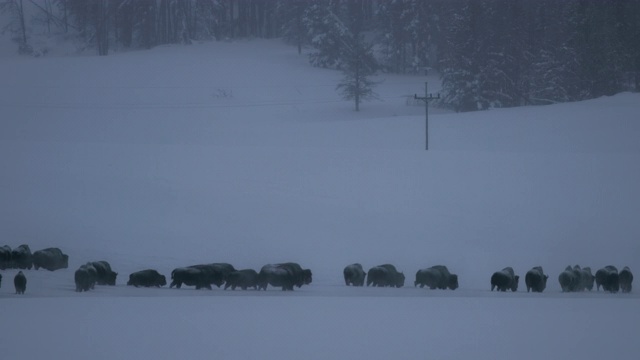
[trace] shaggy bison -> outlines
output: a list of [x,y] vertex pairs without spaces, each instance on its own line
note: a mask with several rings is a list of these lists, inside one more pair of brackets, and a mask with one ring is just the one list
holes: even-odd
[[130,274],[129,279],[127,283],[128,286],[143,287],[161,287],[167,284],[166,277],[162,275],[157,271],[153,269],[148,269],[135,272]]
[[493,291],[496,287],[498,291],[506,292],[504,291],[510,290],[514,292],[518,290],[519,276],[515,275],[512,267],[507,267],[499,271],[495,272],[491,277],[491,291]]
[[202,270],[205,274],[209,287],[210,289],[211,285],[215,285],[219,287],[225,283],[228,275],[232,272],[237,270],[230,264],[224,263],[213,263],[209,264],[193,265],[188,267]]
[[240,287],[242,290],[246,290],[248,288],[253,288],[256,290],[258,289],[259,281],[259,275],[255,270],[251,269],[246,269],[242,270],[238,270],[230,273],[227,277],[224,288],[225,290],[231,287],[234,291],[236,287]]
[[455,274],[451,274],[446,266],[441,265],[437,265],[429,268],[421,269],[416,273],[416,279],[414,283],[414,286],[420,285],[421,288],[425,286],[429,287],[431,289],[448,289],[454,290],[458,288],[458,276]]
[[374,285],[372,286],[385,287],[387,286],[400,288],[404,286],[405,280],[405,276],[402,272],[398,272],[394,265],[389,264],[386,264],[373,267],[368,271],[366,280],[367,286]]
[[273,264],[267,264],[262,267],[259,274],[259,289],[266,290],[269,284],[275,287],[281,287],[283,291],[289,290],[293,290],[296,283],[293,272],[288,268]]
[[527,272],[525,276],[525,281],[528,293],[530,291],[535,292],[543,292],[546,287],[548,276],[544,274],[543,268],[540,266],[536,266]]
[[627,293],[631,292],[632,289],[633,275],[629,267],[626,266],[620,271],[619,276],[619,282],[620,288],[623,293]]
[[35,269],[37,270],[41,268],[51,271],[54,271],[60,269],[68,268],[68,255],[64,254],[59,248],[48,248],[33,252],[33,264]]
[[558,280],[563,292],[572,292],[583,291],[584,287],[582,279],[582,272],[579,266],[576,265],[576,267],[567,266],[564,271],[559,274]]
[[355,264],[348,265],[344,268],[343,272],[345,284],[348,286],[350,285],[355,286],[363,286],[365,281],[366,273],[363,269],[362,265],[358,263],[353,263]]
[[24,269],[28,269],[30,270],[33,266],[33,262],[32,253],[28,245],[24,244],[12,250],[11,255],[11,262],[13,268]]
[[591,271],[591,267],[583,267],[581,270],[581,274],[582,286],[583,290],[587,290],[592,291],[594,284],[595,278]]
[[7,245],[3,245],[5,246],[0,247],[0,270],[5,270],[9,268],[12,268],[11,257],[12,252],[11,248]]
[[311,270],[302,268],[299,264],[292,262],[286,262],[288,263],[270,264],[263,266],[259,274],[259,289],[266,289],[269,284],[275,287],[280,287],[284,290],[293,290],[294,285],[299,288],[303,285],[309,285],[312,281],[312,274]]
[[97,272],[95,268],[90,261],[88,264],[82,265],[75,271],[74,275],[74,279],[76,287],[76,292],[88,291],[91,289],[93,289],[96,282]]
[[172,281],[169,288],[177,287],[179,290],[183,283],[188,286],[194,286],[198,289],[205,288],[211,290],[212,279],[212,275],[207,268],[201,267],[185,267],[181,268],[177,268],[172,271],[171,276]]
[[107,261],[97,261],[91,263],[96,271],[96,283],[99,285],[110,285],[112,286],[116,284],[117,273],[113,271],[110,265]]
[[616,266],[609,265],[598,270],[595,275],[595,279],[597,290],[599,291],[601,285],[604,291],[608,291],[614,293],[619,291],[619,275]]
[[24,294],[24,293],[26,289],[27,280],[25,276],[22,271],[20,271],[15,275],[14,279],[14,283],[16,294]]

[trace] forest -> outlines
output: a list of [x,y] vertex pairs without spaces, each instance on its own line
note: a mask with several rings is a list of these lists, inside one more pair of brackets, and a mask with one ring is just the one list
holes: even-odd
[[[640,89],[640,0],[263,0],[0,0],[0,10],[3,14],[1,30],[12,38],[20,55],[44,56],[49,50],[33,41],[38,37],[60,37],[73,42],[80,51],[93,51],[102,57],[118,51],[147,49],[166,44],[191,44],[198,41],[232,41],[236,39],[282,38],[308,56],[311,65],[351,71],[366,64],[366,71],[359,75],[366,84],[363,95],[371,95],[372,82],[366,83],[370,75],[379,72],[423,75],[427,71],[438,71],[442,80],[442,91],[439,105],[457,111],[465,111],[585,100]],[[350,84],[340,84],[348,90]]]

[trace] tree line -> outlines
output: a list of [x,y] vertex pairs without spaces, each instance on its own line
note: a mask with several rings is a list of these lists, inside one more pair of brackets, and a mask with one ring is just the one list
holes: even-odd
[[164,44],[189,44],[194,41],[252,38],[283,38],[298,49],[309,48],[309,61],[314,66],[341,69],[346,76],[338,86],[346,97],[359,100],[375,97],[370,76],[376,72],[423,74],[433,68],[442,76],[441,105],[459,111],[583,100],[640,88],[640,0],[275,0],[0,0],[0,9],[11,20],[3,29],[12,32],[21,52],[30,53],[29,35],[37,30],[72,36],[86,48],[94,48],[99,55],[108,55],[113,49],[145,49]]

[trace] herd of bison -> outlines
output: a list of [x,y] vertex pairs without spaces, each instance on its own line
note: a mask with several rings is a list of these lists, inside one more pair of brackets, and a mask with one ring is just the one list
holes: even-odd
[[[202,264],[176,268],[171,273],[170,287],[193,286],[197,289],[212,289],[211,285],[224,288],[266,290],[268,285],[288,290],[310,284],[312,280],[312,270],[302,268],[298,263],[265,264],[258,272],[252,269],[237,270],[231,264],[223,263]],[[563,292],[592,291],[595,282],[596,289],[611,292],[631,292],[633,276],[628,266],[619,271],[615,266],[607,266],[600,269],[593,275],[590,267],[573,266],[569,266],[559,274],[558,280]],[[13,249],[5,245],[0,248],[0,270],[11,269],[21,269],[14,277],[15,294],[22,294],[26,291],[27,279],[22,269],[42,268],[51,271],[68,268],[69,257],[58,248],[46,248],[32,253],[28,245],[21,245]],[[405,275],[390,264],[375,266],[365,271],[361,264],[356,263],[346,266],[343,271],[346,286],[364,286],[391,287],[402,287],[405,283]],[[106,261],[92,261],[80,266],[74,273],[75,288],[77,292],[89,291],[96,285],[115,285],[117,274]],[[427,287],[431,289],[449,289],[454,290],[458,288],[458,275],[450,272],[446,266],[438,265],[418,270],[415,276],[414,286]],[[520,278],[510,266],[492,274],[490,279],[491,291],[517,291]],[[138,287],[161,287],[167,284],[166,277],[154,269],[148,269],[131,273],[127,285]],[[549,277],[539,265],[525,273],[525,284],[528,292],[544,292]],[[2,278],[0,273],[0,287]]]

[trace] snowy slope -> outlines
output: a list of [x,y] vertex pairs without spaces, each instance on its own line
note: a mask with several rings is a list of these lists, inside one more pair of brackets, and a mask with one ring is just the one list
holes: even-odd
[[[364,104],[358,113],[334,91],[341,74],[311,67],[294,49],[275,41],[250,41],[161,48],[102,57],[74,56],[40,58],[0,57],[3,71],[0,98],[0,245],[28,243],[33,250],[57,245],[70,255],[70,268],[55,273],[30,271],[26,300],[11,294],[13,271],[3,272],[0,317],[7,324],[26,316],[26,324],[0,331],[0,348],[11,348],[9,359],[39,358],[54,348],[61,358],[220,358],[227,359],[284,358],[533,358],[637,358],[638,347],[628,334],[638,333],[637,294],[561,294],[556,275],[570,263],[597,268],[610,264],[640,269],[639,179],[640,95],[624,94],[578,103],[455,114],[432,108],[430,116],[430,151],[424,151],[424,107],[407,104],[410,96],[423,93],[425,77],[381,75],[377,91],[383,101]],[[282,261],[296,261],[314,271],[314,283],[288,295],[275,290],[266,293],[125,288],[129,272],[153,267],[168,275],[173,268],[203,262],[229,262],[242,269]],[[403,289],[353,289],[342,286],[341,269],[354,261],[369,267],[390,261],[408,276]],[[520,274],[539,264],[551,275],[545,294],[499,294],[488,292],[490,273],[510,265]],[[83,294],[73,292],[72,271],[85,261],[107,259],[119,273],[118,286]],[[443,263],[460,276],[460,289],[453,292],[432,292],[411,287],[417,269]],[[439,90],[436,76],[429,78],[430,92]],[[288,329],[285,342],[273,327]],[[44,344],[40,349],[26,346],[35,341]],[[54,331],[63,322],[67,331]]]

